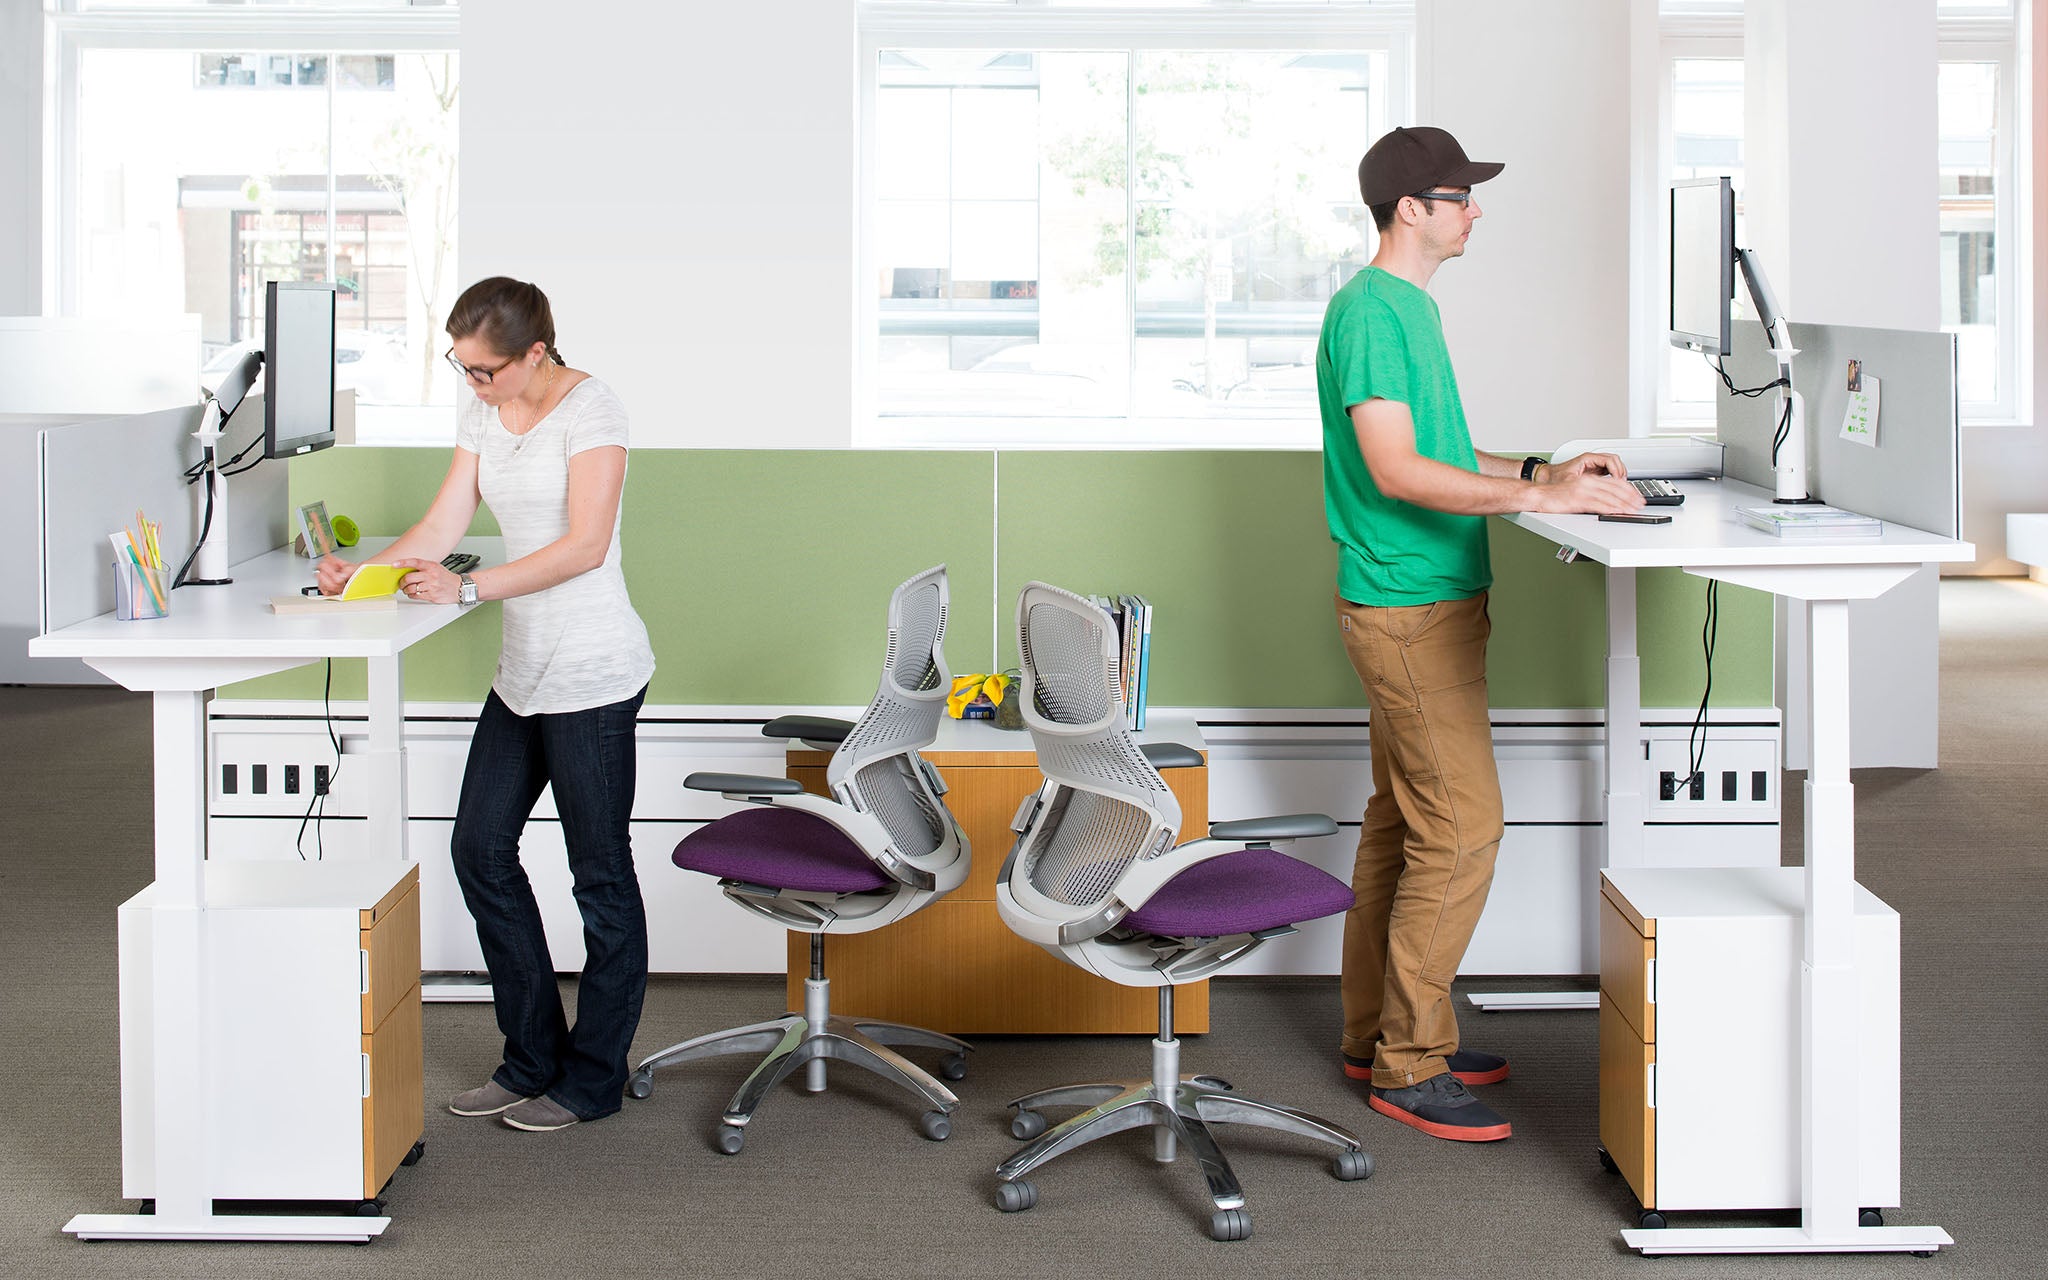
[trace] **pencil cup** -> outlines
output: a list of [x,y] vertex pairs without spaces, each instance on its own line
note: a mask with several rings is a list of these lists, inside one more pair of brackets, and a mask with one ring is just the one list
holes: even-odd
[[114,566],[116,583],[115,616],[120,620],[139,620],[161,618],[169,613],[169,594],[168,571],[163,568],[143,568],[131,563],[116,562]]

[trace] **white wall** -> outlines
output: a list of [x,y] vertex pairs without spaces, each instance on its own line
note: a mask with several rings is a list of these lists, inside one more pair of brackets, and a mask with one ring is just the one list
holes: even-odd
[[1505,162],[1504,173],[1479,188],[1484,216],[1476,226],[1466,256],[1441,268],[1434,282],[1475,443],[1482,449],[1541,452],[1573,438],[1628,435],[1631,14],[1626,0],[1423,0],[1418,6],[1418,123],[1450,129],[1474,160]]
[[783,0],[774,4],[595,3],[568,10],[556,0],[480,0],[465,6],[462,22],[460,277],[466,282],[498,273],[532,279],[550,294],[565,359],[610,381],[633,416],[635,446],[845,446],[850,442],[853,376],[857,43],[853,0]]
[[0,316],[31,316],[42,311],[42,100],[44,19],[39,5],[17,1],[0,5]]
[[1935,0],[1750,0],[1745,9],[1745,218],[1747,235],[1785,312],[1799,321],[1929,330],[1939,326],[1938,195],[1936,108],[1936,43]]

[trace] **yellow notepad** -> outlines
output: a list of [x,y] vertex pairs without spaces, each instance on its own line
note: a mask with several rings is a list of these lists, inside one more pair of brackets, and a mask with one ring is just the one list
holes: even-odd
[[388,597],[398,589],[402,580],[417,570],[382,564],[366,563],[358,567],[349,580],[339,598],[343,601]]

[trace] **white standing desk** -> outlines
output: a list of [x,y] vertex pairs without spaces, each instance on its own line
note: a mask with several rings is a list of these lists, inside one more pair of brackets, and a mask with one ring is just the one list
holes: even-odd
[[[267,605],[272,596],[294,594],[313,581],[313,563],[282,548],[232,566],[232,585],[178,589],[166,618],[123,623],[107,613],[33,638],[31,656],[79,658],[127,689],[153,692],[156,919],[152,936],[155,1207],[154,1214],[79,1214],[63,1227],[82,1239],[366,1241],[384,1231],[388,1217],[217,1215],[209,1183],[208,1054],[204,982],[208,924],[205,884],[207,774],[205,704],[214,687],[331,658],[363,658],[368,664],[369,744],[360,764],[371,777],[369,823],[397,860],[406,860],[406,775],[403,744],[402,650],[462,617],[459,606],[400,602],[395,610],[339,612],[331,616],[275,615]],[[469,539],[462,546],[492,564],[503,557],[500,539]]]
[[[1663,526],[1602,522],[1592,515],[1511,514],[1507,520],[1606,567],[1607,657],[1606,867],[1643,866],[1644,817],[1640,675],[1636,644],[1636,569],[1666,566],[1803,602],[1808,622],[1808,693],[1813,760],[1805,785],[1805,918],[1801,1008],[1802,1225],[1795,1228],[1695,1228],[1622,1231],[1625,1243],[1646,1253],[1925,1252],[1954,1242],[1940,1227],[1858,1227],[1855,1065],[1858,1061],[1854,948],[1854,812],[1849,770],[1849,600],[1879,597],[1928,563],[1973,560],[1972,544],[1887,522],[1881,536],[1847,538],[1784,538],[1749,528],[1735,513],[1738,507],[1770,504],[1770,492],[1726,479],[1677,482],[1684,505],[1649,509],[1675,517]],[[1821,1067],[1823,1047],[1833,1067]]]

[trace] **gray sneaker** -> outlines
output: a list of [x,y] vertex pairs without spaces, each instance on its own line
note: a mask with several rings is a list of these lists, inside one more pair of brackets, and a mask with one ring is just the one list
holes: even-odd
[[493,1080],[480,1087],[457,1094],[448,1104],[448,1110],[455,1115],[468,1117],[485,1116],[498,1114],[529,1098],[505,1088]]
[[1446,1071],[1412,1086],[1398,1089],[1371,1088],[1367,1102],[1372,1109],[1435,1137],[1458,1141],[1477,1142],[1498,1141],[1511,1136],[1511,1125],[1481,1102],[1452,1072]]
[[501,1117],[503,1123],[514,1128],[532,1132],[543,1132],[561,1129],[579,1122],[579,1117],[545,1095],[523,1100],[506,1109]]

